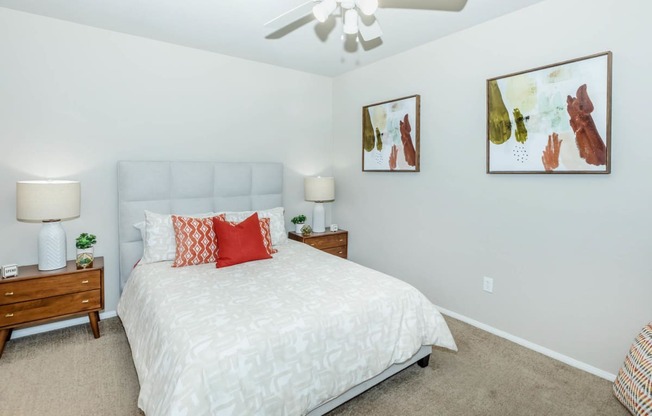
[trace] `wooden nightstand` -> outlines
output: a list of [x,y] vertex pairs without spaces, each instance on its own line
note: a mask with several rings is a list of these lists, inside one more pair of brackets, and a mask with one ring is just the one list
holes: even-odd
[[103,257],[95,257],[93,267],[77,270],[74,260],[68,261],[66,268],[50,271],[39,271],[37,265],[23,266],[19,267],[18,276],[0,280],[0,358],[6,342],[10,339],[12,330],[18,327],[40,324],[66,317],[82,314],[88,314],[91,328],[95,338],[100,338],[99,325],[99,311],[104,308],[104,295],[103,282],[104,276]]
[[295,232],[289,232],[288,237],[289,239],[302,242],[316,248],[329,253],[347,259],[348,243],[348,231],[339,229],[339,230],[334,232],[328,231],[319,233],[315,232],[307,236],[304,236]]

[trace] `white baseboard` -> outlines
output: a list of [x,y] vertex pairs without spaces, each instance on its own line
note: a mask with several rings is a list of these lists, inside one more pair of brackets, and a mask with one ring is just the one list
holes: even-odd
[[[87,315],[82,317],[59,321],[47,324],[30,327],[13,331],[11,335],[11,339],[19,338],[35,334],[82,324],[89,324],[89,319]],[[100,319],[106,319],[118,316],[117,315],[116,311],[108,311],[100,313]]]
[[554,359],[612,382],[616,379],[616,375],[610,373],[580,361],[551,350],[534,343],[518,337],[475,320],[443,308],[437,307],[441,313],[464,322],[478,328],[513,342],[527,348],[540,353]]

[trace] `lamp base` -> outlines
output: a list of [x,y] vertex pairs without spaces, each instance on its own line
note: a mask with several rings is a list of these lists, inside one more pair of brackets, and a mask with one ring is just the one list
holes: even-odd
[[316,202],[313,211],[313,227],[312,225],[313,232],[325,232],[325,226],[324,221],[325,223],[324,216],[325,218],[323,203],[319,202]]
[[42,271],[54,270],[62,268],[66,266],[66,234],[59,220],[58,221],[44,222],[38,237],[38,269]]

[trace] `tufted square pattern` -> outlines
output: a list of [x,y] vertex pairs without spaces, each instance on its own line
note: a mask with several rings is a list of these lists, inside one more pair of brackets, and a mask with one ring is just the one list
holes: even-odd
[[[173,214],[185,216],[202,212],[248,211],[265,210],[283,206],[283,165],[279,163],[233,163],[209,162],[144,161],[120,161],[118,165],[118,198],[120,253],[120,279],[122,288],[126,282],[133,266],[142,257],[143,249],[141,233],[133,225],[144,220],[144,210],[163,214]],[[279,228],[277,222],[272,220],[271,228]],[[284,228],[284,219],[281,218],[280,225]]]

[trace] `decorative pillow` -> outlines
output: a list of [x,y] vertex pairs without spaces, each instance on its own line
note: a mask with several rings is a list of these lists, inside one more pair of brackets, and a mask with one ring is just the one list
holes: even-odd
[[617,399],[633,414],[640,416],[652,416],[652,322],[650,322],[637,336],[613,385],[613,391]]
[[271,222],[270,218],[259,218],[259,222],[264,244],[267,251],[270,255],[278,252],[279,251],[273,248],[271,232],[270,227],[270,222]]
[[[270,218],[259,218],[259,222],[264,244],[267,251],[270,255],[278,252],[278,250],[274,249],[272,243],[270,227]],[[225,220],[225,214],[221,214],[219,217],[223,220]],[[239,223],[234,221],[229,221],[230,224],[235,225]]]
[[215,255],[217,248],[212,218],[202,218],[184,217],[172,215],[171,220],[174,228],[176,244],[176,252],[173,267],[181,267],[206,263],[215,262],[216,258]]
[[272,258],[265,246],[258,216],[255,212],[249,217],[241,222],[234,224],[219,217],[213,217],[213,226],[217,241],[218,246],[216,267],[225,267],[250,261]]
[[274,209],[256,211],[226,212],[226,217],[227,221],[236,222],[240,222],[249,217],[254,213],[258,214],[259,218],[270,218],[270,227],[272,242],[273,245],[283,244],[283,243],[287,242],[287,233],[285,228],[284,209],[283,207],[272,208]]
[[[155,262],[175,260],[176,254],[176,245],[175,234],[170,214],[160,214],[145,210],[145,227],[144,231],[139,226],[141,223],[134,224],[135,228],[140,228],[144,246],[142,260],[143,263],[151,263]],[[205,218],[213,216],[213,213],[198,214],[188,215],[187,217]]]

